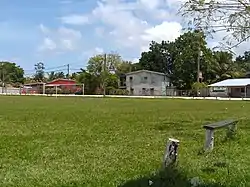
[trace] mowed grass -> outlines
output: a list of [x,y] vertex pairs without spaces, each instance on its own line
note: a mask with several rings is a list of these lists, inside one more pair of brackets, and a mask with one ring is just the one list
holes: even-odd
[[[189,180],[194,177],[199,177],[203,182],[203,186],[250,186],[250,128],[249,124],[250,102],[242,101],[209,101],[154,99],[68,98],[36,97],[17,97],[0,96],[0,187],[40,187],[44,186],[55,187],[71,187],[90,186],[97,187],[101,186],[108,187],[119,186],[123,187],[148,186],[148,179],[154,183],[150,186],[189,186]],[[204,142],[204,133],[203,124],[230,118],[240,119],[235,139],[224,141],[226,130],[222,129],[215,132],[215,147],[212,153],[202,153]],[[166,142],[169,137],[177,138],[181,141],[179,149],[178,164],[173,173],[158,173],[161,165]]]

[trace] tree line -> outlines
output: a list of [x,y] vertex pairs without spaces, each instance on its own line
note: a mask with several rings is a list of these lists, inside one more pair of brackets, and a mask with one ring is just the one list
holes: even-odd
[[[246,51],[243,55],[238,56],[234,59],[232,53],[225,51],[216,51],[207,47],[206,38],[205,33],[198,31],[190,31],[181,35],[174,42],[164,41],[160,43],[152,41],[147,52],[142,52],[141,56],[138,63],[134,63],[122,59],[120,55],[116,53],[104,54],[99,54],[92,57],[88,60],[86,68],[83,68],[79,71],[67,76],[64,72],[58,72],[54,71],[50,72],[45,72],[46,69],[42,61],[34,65],[35,75],[28,77],[24,77],[24,70],[16,64],[11,62],[0,62],[0,77],[1,83],[10,84],[13,86],[19,86],[26,83],[34,82],[49,81],[60,78],[69,78],[85,85],[85,94],[95,94],[102,93],[104,87],[106,90],[107,94],[126,94],[126,91],[120,89],[124,84],[124,75],[129,72],[144,69],[164,73],[170,77],[172,83],[177,89],[188,90],[192,89],[197,82],[197,78],[198,68],[202,74],[199,85],[202,86],[230,78],[235,78],[248,77],[248,72],[250,72],[250,51]],[[200,64],[199,68],[197,67],[198,59]]]

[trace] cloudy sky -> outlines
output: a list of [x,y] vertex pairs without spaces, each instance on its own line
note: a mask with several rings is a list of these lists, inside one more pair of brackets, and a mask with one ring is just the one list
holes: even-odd
[[[136,61],[140,56],[141,51],[147,50],[150,41],[173,40],[182,33],[182,19],[176,14],[180,4],[180,0],[82,0],[46,0],[38,1],[24,0],[20,1],[0,0],[0,5],[1,9],[0,16],[0,60],[14,61],[28,72],[32,71],[35,63],[39,61],[44,62],[47,68],[70,64],[73,70],[86,65],[87,59],[94,54],[113,51],[118,52],[124,59],[129,60]],[[236,50],[239,53],[250,48],[246,44]],[[213,46],[217,43],[219,36],[217,40],[209,41],[209,46]]]

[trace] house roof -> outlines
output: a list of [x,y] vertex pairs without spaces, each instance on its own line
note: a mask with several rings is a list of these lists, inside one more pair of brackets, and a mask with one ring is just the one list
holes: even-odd
[[240,87],[243,87],[249,85],[250,85],[250,78],[242,78],[238,79],[229,79],[225,80],[209,85],[211,87],[238,87],[236,86]]
[[158,72],[147,70],[137,70],[139,71],[135,71],[127,73],[125,74],[128,75],[135,74],[143,72],[151,73],[161,75],[166,75],[164,73]]
[[32,83],[28,83],[24,84],[24,86],[37,85],[42,85],[46,83],[40,82],[34,82]]
[[62,81],[69,82],[76,83],[76,81],[71,79],[56,79],[47,83],[48,84],[52,84],[57,81]]

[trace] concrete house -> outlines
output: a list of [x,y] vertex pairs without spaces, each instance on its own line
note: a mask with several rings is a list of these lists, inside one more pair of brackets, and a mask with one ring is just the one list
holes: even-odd
[[130,95],[152,95],[156,96],[167,95],[167,89],[170,85],[170,79],[163,73],[145,70],[141,70],[132,72],[126,74],[126,88],[128,91]]

